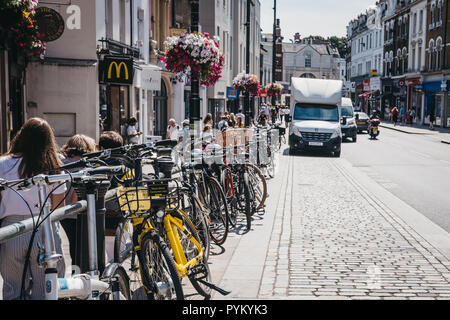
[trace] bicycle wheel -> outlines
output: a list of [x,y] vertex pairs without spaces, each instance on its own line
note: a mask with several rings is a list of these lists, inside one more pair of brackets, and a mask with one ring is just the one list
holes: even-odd
[[131,300],[131,295],[130,288],[128,280],[128,276],[126,272],[121,268],[117,268],[114,273],[111,277],[110,280],[116,278],[119,286],[119,296],[115,297],[113,293],[103,294],[102,294],[100,299],[103,300]]
[[255,194],[255,199],[257,203],[256,211],[263,209],[265,207],[265,203],[267,196],[267,183],[266,179],[260,169],[255,165],[251,163],[247,163],[247,170],[249,174],[249,182],[253,187]]
[[[188,277],[193,286],[197,292],[205,298],[205,300],[209,300],[211,296],[211,288],[203,284],[199,279],[206,280],[207,282],[211,282],[211,278],[210,273],[207,262],[205,261],[198,261],[196,266],[191,269],[191,274]],[[185,254],[188,261],[198,256],[199,252],[197,248],[194,244],[185,233],[178,230],[180,241],[182,245],[184,254]],[[202,240],[200,238],[198,231],[193,224],[189,218],[186,213],[181,211],[181,215],[183,218],[183,225],[188,233],[189,233],[201,244]],[[196,271],[200,273],[200,277],[196,277],[192,273],[195,273]]]
[[275,170],[274,155],[272,150],[271,152],[268,166],[267,167],[267,172],[270,178],[274,178],[275,174]]
[[115,235],[114,248],[114,262],[119,263],[123,263],[131,254],[133,250],[133,241],[132,237],[133,231],[133,225],[129,219],[123,218],[119,223],[116,229]]
[[209,223],[205,216],[204,208],[197,196],[192,194],[186,193],[187,200],[188,204],[183,210],[188,216],[190,220],[193,224],[199,235],[204,251],[204,258],[206,262],[209,258],[210,248],[210,244]]
[[156,232],[149,232],[144,235],[141,241],[141,248],[138,252],[141,264],[141,271],[143,275],[144,282],[151,298],[155,300],[184,300],[184,296],[178,272],[168,246]]
[[210,210],[210,216],[209,232],[212,240],[218,245],[222,245],[226,240],[228,233],[228,208],[226,199],[222,188],[217,180],[213,178],[207,178],[206,184],[208,192],[207,196],[208,206]]
[[236,196],[236,191],[234,188],[233,174],[229,168],[224,168],[221,173],[221,182],[228,206],[228,217],[229,225],[235,227],[238,213],[238,206]]
[[248,174],[249,173],[245,172],[243,174],[243,188],[245,200],[245,212],[247,224],[246,223],[247,229],[248,230],[250,230],[251,226],[252,214],[252,208],[251,203],[252,201],[251,196],[249,183]]

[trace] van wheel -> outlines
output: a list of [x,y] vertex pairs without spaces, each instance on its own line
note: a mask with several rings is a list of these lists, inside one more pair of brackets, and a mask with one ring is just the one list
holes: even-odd
[[333,152],[333,157],[339,158],[341,155],[341,151],[335,151],[337,152]]
[[289,147],[289,155],[294,155],[295,153],[295,149],[291,147]]
[[355,135],[352,139],[352,140],[355,144],[357,141],[357,136]]

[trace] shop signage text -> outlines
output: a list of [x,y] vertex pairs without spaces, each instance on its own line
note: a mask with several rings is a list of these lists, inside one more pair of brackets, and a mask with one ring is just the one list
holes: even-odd
[[228,87],[230,88],[227,88],[227,99],[237,99],[238,97],[238,93],[236,89],[232,88]]
[[38,7],[35,11],[35,17],[37,25],[38,25],[39,31],[43,36],[43,40],[47,42],[55,41],[61,37],[64,32],[65,24],[63,17],[59,13],[53,9],[46,7]]

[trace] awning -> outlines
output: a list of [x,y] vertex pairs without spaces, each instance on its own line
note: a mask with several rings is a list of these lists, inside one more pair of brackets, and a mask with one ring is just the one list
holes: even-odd
[[365,97],[369,97],[367,96],[371,95],[377,91],[378,90],[372,90],[374,91],[369,91],[359,95],[360,98]]

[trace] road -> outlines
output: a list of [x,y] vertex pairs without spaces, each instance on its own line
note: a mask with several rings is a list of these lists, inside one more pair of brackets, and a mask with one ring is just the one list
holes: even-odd
[[450,145],[444,144],[431,135],[412,135],[388,129],[381,128],[381,133],[378,140],[374,141],[369,139],[367,135],[359,135],[357,143],[344,143],[342,151],[342,157],[366,173],[386,189],[407,203],[444,229],[450,233]]

